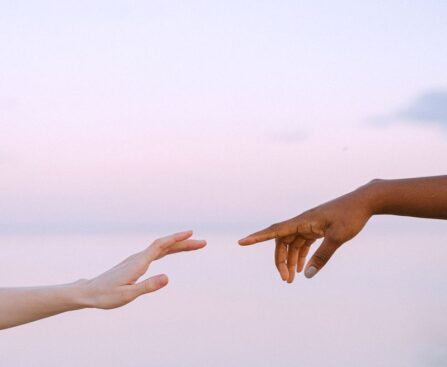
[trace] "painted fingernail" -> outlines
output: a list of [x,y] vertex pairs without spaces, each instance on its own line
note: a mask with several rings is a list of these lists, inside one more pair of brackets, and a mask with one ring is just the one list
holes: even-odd
[[312,278],[317,272],[317,268],[313,266],[310,266],[307,270],[306,268],[305,274],[306,278]]

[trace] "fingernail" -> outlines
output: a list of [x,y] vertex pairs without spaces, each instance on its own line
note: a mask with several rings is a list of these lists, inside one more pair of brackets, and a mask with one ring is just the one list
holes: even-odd
[[168,282],[168,278],[167,276],[163,274],[164,275],[160,275],[157,280],[160,286],[166,285]]
[[317,268],[314,266],[310,266],[307,270],[306,268],[305,274],[306,278],[312,278],[317,272]]

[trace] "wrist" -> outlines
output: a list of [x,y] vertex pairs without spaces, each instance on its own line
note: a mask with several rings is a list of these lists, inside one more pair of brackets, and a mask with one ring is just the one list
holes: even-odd
[[370,216],[376,215],[382,213],[384,197],[383,190],[386,180],[380,179],[373,179],[366,184],[362,186],[356,190],[361,196],[365,206]]
[[94,308],[94,298],[90,289],[89,285],[90,281],[86,279],[81,279],[77,281],[68,285],[70,288],[72,296],[72,300],[77,309],[88,308]]

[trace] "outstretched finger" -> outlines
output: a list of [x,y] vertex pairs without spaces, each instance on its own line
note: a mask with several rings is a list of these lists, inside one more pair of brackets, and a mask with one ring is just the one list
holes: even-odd
[[190,239],[176,243],[170,247],[167,253],[168,254],[172,254],[180,252],[188,251],[192,251],[200,249],[206,246],[206,244],[207,244],[205,240],[195,240]]
[[181,232],[177,233],[155,240],[145,251],[145,252],[149,259],[153,260],[165,255],[165,254],[169,252],[170,248],[174,245],[179,242],[184,241],[191,237],[193,232],[189,230],[190,231]]
[[261,242],[281,237],[285,237],[294,234],[296,231],[296,225],[293,224],[291,220],[286,220],[288,221],[281,222],[277,224],[274,224],[267,228],[249,235],[243,239],[239,240],[239,244],[242,246],[252,245]]

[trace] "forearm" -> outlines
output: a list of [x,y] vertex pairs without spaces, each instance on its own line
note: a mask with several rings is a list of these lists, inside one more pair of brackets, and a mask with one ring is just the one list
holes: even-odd
[[441,219],[447,219],[447,176],[437,176],[435,177],[428,177],[407,179],[387,180],[375,180],[359,189],[363,192],[370,204],[372,215],[379,214],[386,214],[417,217]]
[[38,287],[8,288],[0,288],[0,329],[4,329],[30,322],[65,312],[80,309],[87,306],[83,289],[84,281],[79,281],[74,283],[62,285]]

